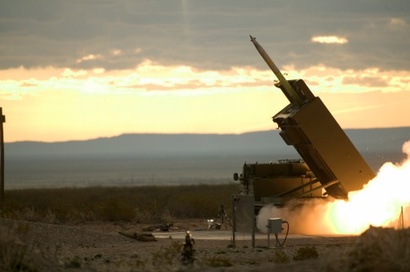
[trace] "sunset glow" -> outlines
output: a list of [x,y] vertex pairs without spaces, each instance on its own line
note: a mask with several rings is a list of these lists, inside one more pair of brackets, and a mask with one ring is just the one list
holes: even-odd
[[[244,0],[228,1],[213,1],[205,6],[201,1],[136,1],[126,0],[115,3],[98,2],[93,5],[77,0],[67,2],[55,1],[45,4],[25,0],[3,2],[0,11],[0,44],[0,104],[6,117],[5,130],[5,142],[30,140],[48,142],[91,139],[99,137],[111,137],[126,133],[240,133],[277,128],[270,118],[288,104],[286,97],[274,85],[277,79],[257,52],[248,37],[254,35],[287,79],[303,79],[315,95],[320,97],[343,128],[377,128],[410,126],[410,108],[407,104],[410,98],[409,38],[410,24],[404,8],[408,6],[404,0],[389,4],[389,9],[383,4],[372,5],[351,0],[343,5],[336,1],[327,3],[296,1],[253,3]],[[277,22],[287,22],[286,28]]]
[[[51,141],[94,138],[102,135],[111,136],[127,132],[182,133],[190,132],[199,133],[241,133],[249,131],[274,129],[274,125],[269,118],[289,103],[278,88],[273,86],[275,77],[269,70],[259,70],[252,67],[233,67],[229,70],[200,70],[187,66],[166,66],[147,60],[132,70],[110,71],[100,68],[89,70],[38,68],[29,71],[21,68],[0,71],[0,79],[2,105],[7,115],[6,133],[6,141],[32,140]],[[343,71],[322,66],[313,66],[300,71],[290,66],[283,69],[288,78],[304,78],[315,94],[323,98],[343,127],[388,126],[405,126],[409,124],[405,114],[395,116],[394,123],[359,123],[360,119],[348,117],[363,111],[368,116],[374,114],[381,114],[380,109],[384,108],[386,112],[399,109],[403,112],[409,108],[399,106],[404,100],[389,102],[388,98],[382,99],[383,103],[379,105],[380,93],[375,98],[371,97],[372,92],[380,89],[381,84],[372,84],[372,79],[386,79],[382,83],[387,97],[389,93],[400,92],[408,87],[410,80],[410,74],[404,71],[382,71],[371,69],[360,71]],[[366,99],[355,101],[337,98],[344,95],[346,90],[360,92]],[[371,120],[383,121],[383,116]]]

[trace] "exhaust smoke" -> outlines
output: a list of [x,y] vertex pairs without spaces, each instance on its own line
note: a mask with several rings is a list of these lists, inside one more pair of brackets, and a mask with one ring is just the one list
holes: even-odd
[[403,207],[404,223],[409,227],[410,215],[410,141],[406,141],[403,145],[402,151],[408,156],[403,162],[396,164],[389,162],[385,163],[380,169],[375,178],[371,180],[364,186],[362,190],[350,192],[348,196],[348,200],[339,200],[333,199],[304,201],[296,199],[288,202],[285,207],[279,208],[272,206],[266,206],[261,209],[257,217],[257,226],[259,230],[266,231],[266,223],[268,218],[279,217],[289,222],[291,233],[316,234],[360,234],[371,226],[382,227],[399,227],[401,212]]

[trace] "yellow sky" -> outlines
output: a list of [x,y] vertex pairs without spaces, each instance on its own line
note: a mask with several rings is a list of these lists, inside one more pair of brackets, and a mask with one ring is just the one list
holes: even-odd
[[[257,70],[251,67],[234,67],[229,70],[217,71],[196,70],[187,66],[165,66],[148,60],[134,69],[117,71],[107,71],[100,69],[75,71],[68,69],[38,68],[29,70],[21,68],[0,71],[0,92],[1,106],[7,120],[4,125],[6,142],[27,140],[52,141],[78,140],[112,136],[127,133],[240,133],[252,131],[275,129],[276,125],[270,118],[289,103],[280,90],[273,86],[274,75],[269,70]],[[373,68],[359,71],[351,70],[344,71],[317,65],[304,70],[297,70],[292,67],[284,67],[281,71],[287,73],[286,78],[303,78],[316,96],[320,96],[343,128],[358,128],[410,126],[408,101],[410,101],[410,73],[406,71],[383,71]]]

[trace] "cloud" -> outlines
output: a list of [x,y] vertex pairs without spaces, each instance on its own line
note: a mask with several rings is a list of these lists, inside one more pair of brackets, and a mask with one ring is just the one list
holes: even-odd
[[[28,68],[53,66],[57,68],[86,69],[102,68],[106,70],[131,69],[148,59],[167,65],[186,65],[200,69],[225,70],[235,67],[248,65],[260,68],[265,67],[257,55],[248,38],[249,33],[254,35],[278,65],[293,65],[303,68],[321,63],[329,67],[361,69],[378,66],[382,69],[410,69],[410,63],[404,60],[410,59],[410,40],[406,38],[410,30],[408,22],[409,6],[406,0],[402,0],[386,3],[381,0],[365,3],[350,0],[341,2],[320,0],[310,4],[303,1],[287,1],[283,2],[259,1],[250,3],[243,0],[214,1],[136,1],[126,0],[117,2],[107,1],[55,1],[44,3],[36,3],[27,0],[2,2],[0,10],[0,41],[2,45],[0,57],[0,69],[16,68],[22,66]],[[323,48],[310,41],[318,33],[331,33],[336,37],[350,37],[343,47]],[[82,59],[87,56],[101,56],[94,59]],[[344,42],[337,38],[333,42]]]
[[35,83],[29,82],[31,81],[24,81],[20,83],[20,87],[37,87],[37,84]]
[[[185,65],[178,65],[168,66],[150,60],[146,60],[134,68],[126,70],[107,70],[101,67],[92,69],[75,69],[35,68],[29,70],[22,68],[0,71],[0,96],[6,99],[12,99],[32,93],[37,93],[46,90],[68,90],[93,94],[143,92],[177,92],[191,95],[216,92],[229,92],[236,89],[279,91],[273,86],[276,78],[270,70],[256,69],[250,66],[232,67],[227,70],[212,70],[200,69]],[[410,71],[382,71],[376,68],[372,68],[361,70],[343,70],[319,65],[303,69],[297,69],[293,66],[285,66],[282,71],[288,79],[304,79],[315,94],[330,93],[361,93],[378,91],[389,92],[409,91]],[[18,96],[9,94],[17,91]]]
[[351,76],[347,76],[343,78],[342,83],[348,85],[350,84],[355,85],[365,86],[374,87],[380,88],[388,86],[388,81],[385,81],[384,79],[377,76],[370,76],[355,75]]
[[344,44],[348,43],[348,40],[346,38],[337,36],[315,36],[311,38],[311,42],[315,43],[332,44]]
[[409,26],[404,18],[391,18],[388,25],[393,29],[401,29]]
[[77,60],[76,62],[79,63],[86,61],[90,61],[100,59],[103,57],[100,55],[89,54],[89,55],[84,56]]

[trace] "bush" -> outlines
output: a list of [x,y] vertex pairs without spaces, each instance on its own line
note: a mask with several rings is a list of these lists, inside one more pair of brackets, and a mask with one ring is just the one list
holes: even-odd
[[275,253],[273,260],[274,263],[289,263],[289,259],[288,257],[283,250],[276,250]]
[[81,266],[81,261],[79,257],[80,256],[74,256],[73,258],[69,260],[66,264],[66,267],[73,268],[80,268]]
[[14,227],[15,228],[3,227],[0,230],[0,271],[37,271],[37,265],[31,255],[32,251],[32,247],[22,242],[24,236],[29,229],[27,225],[22,224]]
[[[221,204],[230,208],[232,195],[238,191],[238,184],[223,184],[221,185],[154,186],[132,187],[100,187],[78,188],[9,190],[5,192],[5,208],[0,211],[0,215],[4,217],[51,223],[65,223],[80,222],[86,220],[117,221],[134,221],[142,223],[149,223],[173,219],[206,218],[213,218],[217,216]],[[226,211],[228,215],[230,211]]]
[[181,251],[184,245],[180,242],[174,241],[167,247],[163,247],[163,246],[156,252],[152,253],[152,263],[154,266],[163,265],[172,265],[176,259],[177,260],[181,255]]
[[101,219],[105,221],[130,221],[134,220],[136,214],[133,206],[117,199],[111,197],[106,200],[101,202],[96,205],[95,212],[96,217]]
[[228,267],[232,266],[232,264],[229,258],[226,258],[217,256],[213,256],[205,259],[205,263],[207,266],[214,267]]
[[317,258],[318,258],[318,253],[315,246],[306,246],[298,249],[297,253],[293,256],[293,260],[297,261],[310,259]]
[[[391,228],[371,227],[361,234],[354,244],[349,250],[346,255],[341,257],[334,263],[334,267],[340,271],[344,270],[347,271],[410,271],[410,252],[409,248],[410,236],[410,228],[396,230]],[[336,271],[336,269],[328,269],[328,271]]]

